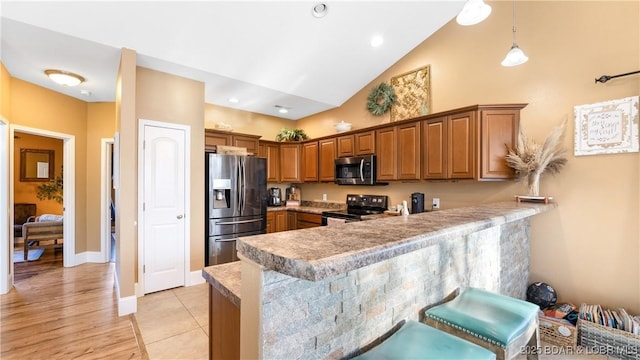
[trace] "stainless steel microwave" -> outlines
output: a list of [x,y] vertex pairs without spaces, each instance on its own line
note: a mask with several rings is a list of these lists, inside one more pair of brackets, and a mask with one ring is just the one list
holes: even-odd
[[367,155],[339,158],[335,160],[335,183],[341,185],[376,185],[376,155],[371,154]]

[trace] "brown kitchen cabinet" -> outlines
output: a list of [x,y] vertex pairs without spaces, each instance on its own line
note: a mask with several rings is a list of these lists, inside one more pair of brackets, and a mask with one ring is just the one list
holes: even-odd
[[329,138],[329,139],[318,140],[319,153],[318,164],[318,180],[322,182],[333,182],[335,179],[335,170],[336,148],[336,138]]
[[287,230],[296,230],[297,228],[297,212],[293,211],[288,211],[286,212]]
[[288,230],[287,223],[287,210],[277,210],[275,211],[267,211],[267,227],[266,232],[269,233],[279,232]]
[[260,141],[260,147],[259,156],[267,159],[267,182],[280,182],[280,143],[276,142],[266,141]]
[[421,135],[420,130],[420,122],[413,122],[405,124],[379,129],[375,132],[377,163],[377,179],[382,181],[389,180],[416,180],[420,179],[420,161],[421,157],[420,140]]
[[318,160],[319,156],[318,149],[318,141],[312,141],[310,142],[306,142],[302,144],[302,181],[307,182],[318,182]]
[[271,233],[275,232],[275,212],[271,211],[267,211],[266,218],[266,233]]
[[337,157],[343,157],[354,156],[355,152],[354,143],[355,139],[353,134],[349,135],[339,136],[337,139]]
[[322,225],[322,216],[319,214],[306,213],[302,212],[298,212],[297,214],[296,229],[303,229],[307,228],[318,227]]
[[281,143],[279,148],[280,182],[290,182],[297,183],[301,182],[301,147],[300,143]]
[[215,151],[217,145],[235,146],[240,147],[246,147],[248,154],[259,154],[259,141],[260,135],[240,134],[239,133],[233,134],[228,132],[211,129],[205,129],[205,151]]
[[209,358],[214,360],[223,359],[240,359],[240,309],[219,291],[211,285],[209,285],[209,334],[210,338],[209,343]]
[[422,133],[423,143],[422,151],[423,155],[423,171],[422,178],[427,179],[461,179],[494,180],[510,179],[515,176],[512,170],[507,166],[504,158],[507,153],[507,147],[515,147],[519,129],[519,117],[520,111],[527,104],[511,104],[507,105],[483,105],[464,108],[459,111],[453,111],[444,116],[424,120]]
[[354,155],[359,155],[376,154],[376,132],[372,130],[367,131],[361,131],[354,134]]

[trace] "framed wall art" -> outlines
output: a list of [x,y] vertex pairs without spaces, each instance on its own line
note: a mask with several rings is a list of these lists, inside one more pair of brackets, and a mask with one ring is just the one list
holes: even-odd
[[575,125],[575,139],[574,156],[639,152],[638,123],[639,125],[638,112],[639,96],[634,96],[626,98],[598,103],[576,106],[574,107]]
[[416,117],[429,114],[431,110],[430,68],[430,65],[428,65],[391,78],[390,83],[394,90],[396,95],[396,101],[391,110],[391,121],[397,121]]

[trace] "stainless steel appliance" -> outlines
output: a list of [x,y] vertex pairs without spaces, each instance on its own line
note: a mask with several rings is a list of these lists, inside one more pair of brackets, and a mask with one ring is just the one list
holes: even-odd
[[333,211],[326,211],[322,212],[322,225],[331,225],[332,223],[361,221],[363,216],[368,215],[380,214],[387,210],[388,201],[388,197],[383,195],[362,195],[348,194],[346,198],[347,208],[346,210]]
[[335,183],[341,185],[371,185],[382,184],[380,183],[376,183],[376,155],[371,154],[359,156],[339,158],[335,160]]
[[277,187],[273,187],[268,190],[268,206],[281,206],[282,204],[282,198],[281,189]]
[[205,265],[209,266],[238,260],[235,243],[238,237],[261,234],[266,233],[266,213],[267,199],[266,176],[266,159],[254,157],[206,153],[206,164],[205,168],[207,183],[205,215],[206,219]]

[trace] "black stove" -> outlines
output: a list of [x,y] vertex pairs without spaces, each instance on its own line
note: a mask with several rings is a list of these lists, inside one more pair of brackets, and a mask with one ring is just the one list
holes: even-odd
[[383,195],[362,195],[348,194],[346,199],[347,209],[345,210],[333,211],[326,211],[322,212],[322,224],[327,225],[331,222],[348,222],[361,221],[363,215],[369,215],[380,214],[387,210],[388,201],[388,197]]

